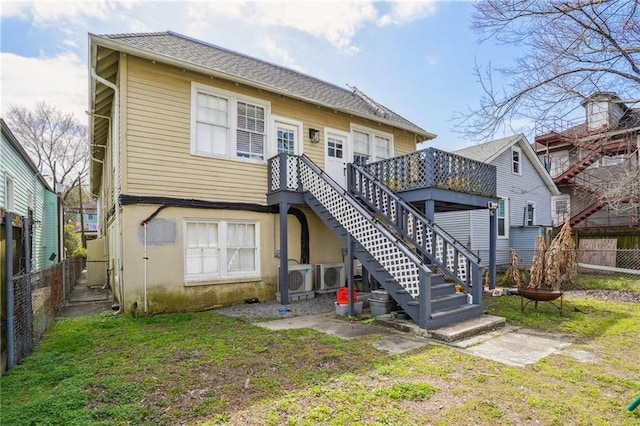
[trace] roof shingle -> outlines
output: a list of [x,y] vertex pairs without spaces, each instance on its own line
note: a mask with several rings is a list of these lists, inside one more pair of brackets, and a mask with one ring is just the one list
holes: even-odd
[[144,52],[158,59],[165,58],[208,69],[220,74],[226,75],[233,80],[241,79],[249,83],[253,82],[266,87],[277,93],[285,94],[290,96],[387,123],[415,133],[425,139],[431,139],[436,136],[430,133],[378,103],[372,104],[357,94],[355,90],[348,90],[296,71],[181,35],[173,32],[165,32],[97,35],[91,37],[110,41],[122,47]]

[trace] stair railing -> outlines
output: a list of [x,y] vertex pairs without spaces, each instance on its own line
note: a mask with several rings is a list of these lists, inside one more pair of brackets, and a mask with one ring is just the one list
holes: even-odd
[[383,218],[395,231],[403,239],[421,256],[430,260],[447,276],[462,286],[473,295],[473,304],[479,304],[481,300],[480,259],[473,253],[441,229],[428,221],[425,216],[418,211],[391,190],[379,180],[359,166],[354,164],[348,164],[348,189],[370,208]]
[[[298,179],[303,191],[307,192],[325,208],[348,234],[358,242],[394,279],[410,295],[417,300],[430,300],[430,286],[424,284],[431,271],[418,256],[375,218],[349,194],[334,181],[323,171],[305,156],[297,157]],[[426,312],[430,315],[430,308],[425,305]],[[287,161],[288,166],[292,164]]]

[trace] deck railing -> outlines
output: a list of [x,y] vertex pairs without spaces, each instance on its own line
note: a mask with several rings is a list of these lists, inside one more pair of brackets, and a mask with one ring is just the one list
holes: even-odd
[[394,191],[403,191],[426,188],[437,188],[470,194],[494,197],[496,193],[496,170],[495,166],[433,148],[414,152],[369,164],[363,166],[364,170],[374,176]]

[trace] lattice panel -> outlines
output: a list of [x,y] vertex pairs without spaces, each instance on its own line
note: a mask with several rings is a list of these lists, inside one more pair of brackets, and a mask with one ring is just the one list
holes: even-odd
[[392,190],[399,191],[419,188],[436,187],[465,193],[489,196],[496,196],[496,170],[494,166],[463,157],[433,148],[415,152],[362,166],[366,171],[370,173]]
[[297,190],[299,185],[298,178],[299,175],[298,170],[298,163],[299,165],[298,157],[292,156],[287,156],[287,189],[292,190]]
[[419,266],[399,249],[396,242],[379,230],[340,193],[326,181],[324,177],[316,173],[304,160],[299,163],[301,181],[305,190],[309,191],[333,216],[385,269],[408,293],[415,298],[419,295]]
[[269,159],[270,171],[271,171],[270,182],[270,191],[272,192],[280,190],[280,157],[274,157]]
[[[459,252],[455,248],[450,245],[447,246],[447,252],[446,259],[443,259],[443,249],[444,245],[443,240],[444,239],[436,237],[436,259],[440,262],[444,264],[447,269],[454,272],[462,281],[466,281],[467,277],[467,259]],[[458,267],[456,271],[454,261],[456,253],[458,256]]]

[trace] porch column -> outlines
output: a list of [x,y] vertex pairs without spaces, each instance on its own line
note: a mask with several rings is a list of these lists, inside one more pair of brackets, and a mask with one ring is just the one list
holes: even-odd
[[346,268],[348,293],[348,312],[349,316],[354,316],[355,314],[353,295],[353,256],[353,243],[351,233],[347,237],[347,257]]
[[289,207],[288,203],[285,201],[281,201],[279,205],[280,233],[280,265],[279,288],[281,304],[285,305],[289,304],[288,285],[288,231],[287,214]]
[[435,210],[435,201],[433,200],[428,200],[426,201],[425,202],[425,216],[427,220],[433,223],[434,222]]
[[489,208],[489,231],[490,235],[489,246],[489,289],[495,289],[496,271],[496,261],[497,239],[497,219],[496,208]]

